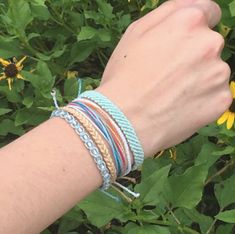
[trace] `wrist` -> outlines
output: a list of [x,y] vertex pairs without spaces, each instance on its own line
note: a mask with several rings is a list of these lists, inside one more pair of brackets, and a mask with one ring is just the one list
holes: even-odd
[[156,132],[154,126],[156,121],[148,116],[148,112],[146,111],[145,106],[146,106],[143,101],[141,102],[136,99],[133,103],[133,98],[130,97],[124,89],[122,89],[122,95],[119,95],[118,85],[110,85],[107,81],[107,83],[100,85],[96,90],[105,96],[109,99],[116,105],[120,108],[127,118],[131,123],[135,131],[144,151],[145,158],[150,157],[162,149],[164,144],[163,139],[163,135],[160,131]]

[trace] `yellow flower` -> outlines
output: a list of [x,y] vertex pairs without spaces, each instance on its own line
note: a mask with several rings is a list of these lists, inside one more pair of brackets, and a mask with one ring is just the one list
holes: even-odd
[[67,78],[70,79],[77,78],[78,76],[78,72],[76,71],[68,71],[67,74]]
[[230,89],[232,94],[233,100],[232,104],[231,105],[227,111],[217,120],[217,124],[220,125],[226,122],[227,121],[226,125],[227,129],[231,129],[234,124],[235,116],[235,83],[233,80],[230,84]]
[[9,61],[5,60],[2,58],[0,58],[0,63],[2,64],[3,68],[3,72],[1,73],[0,80],[7,79],[9,88],[11,91],[11,85],[13,82],[14,78],[21,79],[25,80],[25,78],[19,73],[23,68],[22,62],[26,59],[26,56],[25,56],[19,61],[18,62],[14,56],[13,61]]

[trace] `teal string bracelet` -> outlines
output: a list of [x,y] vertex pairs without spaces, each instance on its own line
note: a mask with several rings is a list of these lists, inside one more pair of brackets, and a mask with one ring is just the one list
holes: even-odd
[[143,163],[144,159],[144,152],[140,142],[136,134],[134,129],[129,121],[121,110],[106,97],[100,93],[96,91],[86,91],[84,92],[77,97],[80,98],[86,98],[92,100],[108,113],[114,120],[118,125],[123,132],[126,138],[132,152],[134,156],[134,160],[135,162],[132,169],[133,170],[137,168]]

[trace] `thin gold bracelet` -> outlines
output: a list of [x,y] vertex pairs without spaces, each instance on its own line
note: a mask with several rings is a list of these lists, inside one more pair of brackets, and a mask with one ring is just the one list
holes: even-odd
[[71,107],[65,106],[66,107],[62,107],[63,110],[68,112],[74,116],[85,128],[89,133],[97,145],[106,164],[111,175],[112,181],[115,181],[116,179],[117,171],[116,173],[116,168],[113,161],[108,149],[104,141],[101,136],[90,121],[82,114]]

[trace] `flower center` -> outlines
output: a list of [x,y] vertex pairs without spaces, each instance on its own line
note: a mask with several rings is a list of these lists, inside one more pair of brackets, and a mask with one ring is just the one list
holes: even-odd
[[18,73],[18,71],[16,65],[13,63],[10,64],[5,67],[5,68],[4,72],[7,78],[8,77],[12,78],[15,77]]
[[233,101],[230,107],[229,106],[229,111],[235,113],[235,99],[233,99]]

